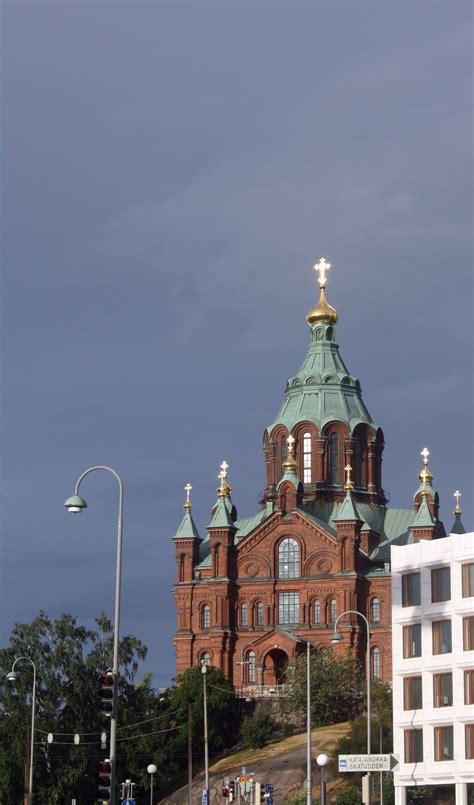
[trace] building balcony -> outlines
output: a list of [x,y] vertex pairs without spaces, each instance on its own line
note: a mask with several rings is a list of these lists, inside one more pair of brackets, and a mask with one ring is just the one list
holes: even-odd
[[236,688],[236,694],[239,698],[252,699],[262,699],[277,698],[284,693],[287,686],[282,684],[276,684],[274,685],[260,685],[246,686],[242,688]]

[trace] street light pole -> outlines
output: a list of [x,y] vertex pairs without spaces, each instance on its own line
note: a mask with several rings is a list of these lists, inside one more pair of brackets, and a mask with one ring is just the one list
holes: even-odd
[[16,679],[17,674],[15,671],[15,666],[19,661],[24,660],[31,663],[33,670],[32,702],[31,725],[30,748],[29,770],[28,793],[28,805],[32,805],[33,801],[33,773],[34,751],[35,708],[36,700],[36,668],[35,664],[31,658],[22,655],[14,660],[11,671],[7,675],[7,679],[13,683]]
[[153,805],[153,789],[154,775],[157,771],[157,766],[154,764],[149,764],[147,768],[147,772],[150,774],[151,778],[150,802],[150,805]]
[[207,796],[207,803],[209,800],[209,769],[208,746],[208,732],[207,709],[207,662],[203,659],[201,666],[203,677],[203,703],[204,725],[204,749],[205,771],[205,788]]
[[321,769],[321,805],[326,805],[326,788],[325,771],[325,767],[329,761],[329,757],[323,753],[317,756],[316,761],[318,765]]
[[69,512],[80,513],[87,505],[86,501],[78,495],[81,481],[89,474],[95,471],[102,470],[110,473],[117,479],[119,486],[118,522],[117,531],[116,581],[115,592],[114,631],[113,640],[113,665],[112,669],[114,684],[114,698],[110,729],[111,790],[112,794],[111,805],[115,802],[116,760],[117,703],[118,659],[120,622],[121,576],[122,556],[123,510],[124,485],[120,476],[113,468],[103,465],[96,465],[83,472],[76,483],[74,495],[64,503]]
[[312,758],[311,735],[311,654],[311,643],[307,639],[306,665],[307,675],[307,782],[307,805],[311,805],[312,799]]
[[[371,675],[370,652],[370,632],[368,619],[363,613],[353,610],[349,610],[342,613],[336,619],[334,627],[334,633],[330,641],[336,643],[342,641],[342,636],[337,631],[337,626],[340,619],[346,615],[351,614],[357,615],[365,621],[367,637],[367,659],[366,663],[367,689],[367,754],[370,755],[371,751]],[[371,802],[371,772],[369,771],[367,775],[368,777],[369,799]]]

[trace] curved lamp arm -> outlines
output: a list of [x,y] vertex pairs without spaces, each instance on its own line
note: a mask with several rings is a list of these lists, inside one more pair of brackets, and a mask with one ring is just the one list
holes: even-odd
[[371,702],[370,698],[371,686],[371,667],[370,644],[370,628],[368,619],[364,614],[356,610],[347,610],[339,615],[336,619],[334,627],[334,633],[331,639],[334,642],[339,642],[340,638],[337,632],[337,626],[340,619],[349,614],[353,614],[359,616],[365,622],[367,634],[367,669],[366,673],[367,677],[367,752],[370,756],[371,748]]

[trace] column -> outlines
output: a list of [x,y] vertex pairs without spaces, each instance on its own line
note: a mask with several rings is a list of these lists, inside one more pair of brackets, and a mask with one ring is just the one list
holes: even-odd
[[459,782],[455,782],[455,801],[456,805],[468,805],[467,790],[467,783]]
[[367,472],[368,488],[368,492],[374,492],[376,489],[375,477],[376,479],[375,470],[375,462],[377,455],[377,447],[375,442],[369,442],[367,454],[368,458]]
[[326,445],[326,438],[317,438],[315,441],[316,458],[315,465],[315,480],[317,488],[322,488],[326,486],[325,471],[325,463],[324,461]]
[[395,786],[395,805],[406,805],[406,786]]

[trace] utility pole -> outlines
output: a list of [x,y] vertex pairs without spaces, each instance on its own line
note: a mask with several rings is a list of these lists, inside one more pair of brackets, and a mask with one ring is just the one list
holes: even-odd
[[312,799],[312,758],[311,735],[311,653],[311,644],[309,640],[307,642],[307,694],[307,782],[307,805],[311,805]]
[[193,736],[192,735],[192,705],[188,703],[188,805],[192,805],[192,776],[193,772],[192,749]]
[[207,802],[209,802],[209,769],[208,746],[208,731],[207,708],[207,662],[203,660],[201,668],[203,676],[203,694],[204,728],[204,749],[205,771],[205,788],[207,795]]

